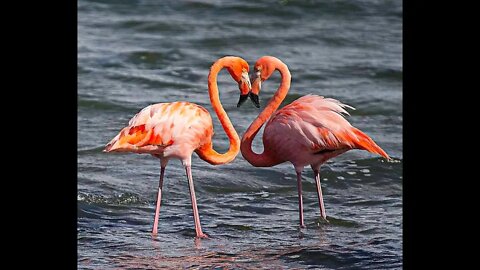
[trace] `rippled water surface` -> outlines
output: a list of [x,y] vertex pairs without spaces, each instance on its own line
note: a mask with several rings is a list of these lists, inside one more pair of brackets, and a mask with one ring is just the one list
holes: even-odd
[[[402,2],[373,0],[355,1],[136,1],[78,0],[78,268],[83,269],[305,269],[401,269],[402,262]],[[292,74],[292,87],[284,104],[310,93],[336,98],[356,108],[347,119],[370,136],[395,159],[391,163],[364,151],[351,151],[325,164],[320,174],[329,223],[320,220],[313,173],[306,167],[303,177],[304,202],[306,229],[298,229],[297,194],[293,166],[287,163],[270,168],[254,168],[239,155],[233,163],[221,166],[208,165],[194,154],[192,168],[202,225],[210,239],[196,240],[186,177],[180,161],[171,161],[166,172],[158,237],[151,234],[159,172],[159,161],[147,155],[102,153],[103,146],[142,108],[152,103],[182,100],[194,102],[207,108],[214,119],[215,130],[214,145],[220,152],[228,149],[228,141],[210,105],[207,90],[208,69],[215,60],[224,55],[239,55],[252,64],[262,55],[275,55],[288,65]],[[243,133],[260,111],[248,103],[237,109],[238,89],[226,71],[221,71],[219,81],[222,101],[239,134]],[[279,85],[280,76],[276,74],[263,85],[260,98],[263,107]],[[262,144],[258,138],[254,143],[254,149],[261,152]]]

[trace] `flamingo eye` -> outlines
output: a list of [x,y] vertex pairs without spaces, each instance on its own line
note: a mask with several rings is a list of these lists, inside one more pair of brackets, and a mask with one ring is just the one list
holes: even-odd
[[255,74],[258,78],[260,76],[261,72],[261,66],[255,66],[254,69]]

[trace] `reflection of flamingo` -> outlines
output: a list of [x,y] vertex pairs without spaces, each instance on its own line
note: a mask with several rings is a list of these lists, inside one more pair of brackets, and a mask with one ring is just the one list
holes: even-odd
[[157,234],[159,212],[165,167],[171,158],[180,159],[185,168],[189,184],[196,233],[197,237],[207,237],[202,231],[197,207],[191,170],[191,156],[194,151],[204,160],[213,165],[225,164],[234,160],[239,151],[240,140],[230,120],[220,102],[217,83],[217,76],[221,69],[227,68],[233,79],[238,82],[242,97],[247,97],[251,87],[248,75],[249,66],[246,61],[238,57],[227,56],[218,60],[212,65],[208,78],[208,86],[211,103],[230,141],[229,151],[221,155],[213,149],[212,144],[213,129],[212,118],[206,109],[193,103],[185,102],[159,103],[146,107],[131,119],[128,126],[121,130],[119,134],[106,145],[105,152],[129,152],[150,154],[160,159],[161,168],[154,223],[152,233]]
[[[334,99],[313,95],[307,95],[296,100],[290,104],[275,112],[286,96],[290,86],[291,76],[287,66],[277,58],[269,56],[263,56],[255,64],[256,79],[252,82],[252,89],[249,95],[252,101],[259,107],[258,94],[261,88],[261,82],[267,80],[275,70],[279,71],[282,78],[281,85],[266,107],[252,123],[242,138],[241,145],[241,151],[244,158],[255,167],[270,167],[288,161],[294,165],[297,176],[297,182],[300,226],[304,228],[301,174],[305,165],[310,165],[314,172],[321,215],[326,221],[326,216],[320,182],[320,166],[329,159],[352,149],[363,149],[390,159],[388,155],[368,136],[358,129],[354,127],[341,115],[349,113],[343,107],[353,108]],[[251,148],[254,137],[270,116],[270,119],[266,125],[263,136],[264,152],[260,154],[255,154]]]

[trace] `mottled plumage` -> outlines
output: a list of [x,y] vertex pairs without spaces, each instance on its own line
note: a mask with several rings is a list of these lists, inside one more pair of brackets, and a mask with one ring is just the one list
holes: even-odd
[[221,104],[218,91],[217,76],[221,69],[226,68],[232,77],[238,84],[241,93],[248,93],[251,87],[248,75],[249,66],[246,61],[239,57],[227,56],[217,60],[211,67],[208,78],[208,87],[210,100],[222,126],[229,139],[230,145],[229,150],[225,153],[221,154],[215,151],[212,144],[213,128],[212,117],[206,109],[194,103],[186,102],[158,103],[144,108],[130,120],[128,126],[122,129],[105,147],[105,152],[129,152],[150,154],[160,159],[160,177],[157,196],[157,202],[152,233],[157,234],[163,182],[165,169],[170,158],[180,159],[185,169],[188,180],[197,237],[207,237],[202,231],[197,207],[191,170],[191,157],[194,151],[205,161],[213,165],[225,164],[234,160],[239,151],[240,143],[239,137]]
[[201,146],[210,142],[213,135],[213,126],[212,119],[208,111],[203,107],[193,103],[187,102],[174,102],[170,103],[160,103],[148,106],[143,109],[130,120],[128,126],[122,129],[118,135],[107,144],[106,151],[145,153],[156,155],[163,158],[175,158],[183,160],[191,156],[194,151]]

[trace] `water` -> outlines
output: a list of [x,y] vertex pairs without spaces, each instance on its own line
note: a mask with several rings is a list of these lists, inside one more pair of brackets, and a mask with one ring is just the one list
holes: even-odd
[[[402,263],[402,1],[160,1],[78,0],[78,268],[83,269],[287,269],[401,269]],[[220,151],[226,150],[228,141],[209,103],[207,88],[208,69],[215,60],[224,55],[239,55],[252,65],[262,55],[273,55],[287,63],[292,73],[292,87],[285,104],[305,94],[312,93],[335,98],[356,108],[349,120],[373,138],[395,161],[388,162],[364,151],[351,151],[324,165],[321,172],[322,184],[329,224],[320,220],[313,175],[308,168],[304,171],[304,201],[306,229],[299,230],[295,173],[291,164],[284,164],[271,168],[253,168],[239,155],[233,163],[221,166],[209,165],[193,155],[193,174],[203,229],[212,238],[196,241],[186,175],[179,161],[170,162],[166,173],[158,237],[151,237],[151,232],[159,173],[159,161],[147,155],[101,153],[103,146],[142,108],[152,103],[181,100],[192,101],[205,107],[212,113],[216,132],[213,145]],[[250,102],[237,109],[238,89],[226,71],[222,71],[219,80],[222,102],[240,135],[259,112]],[[276,74],[263,85],[260,99],[263,107],[279,85],[280,76]],[[261,151],[261,139],[254,142],[254,150]]]

